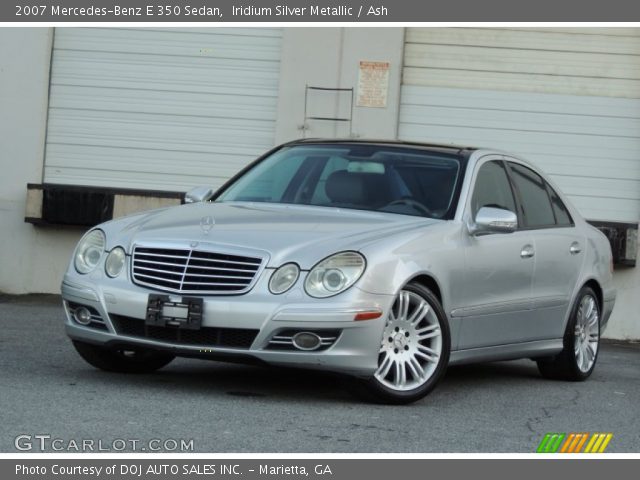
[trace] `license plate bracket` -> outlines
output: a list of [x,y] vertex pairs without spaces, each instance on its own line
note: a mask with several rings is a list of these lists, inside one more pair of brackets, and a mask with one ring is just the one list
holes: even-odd
[[169,295],[153,294],[149,294],[145,319],[145,324],[149,326],[167,327],[190,330],[199,330],[202,324],[203,308],[203,299],[195,297],[182,297],[177,301],[173,300]]

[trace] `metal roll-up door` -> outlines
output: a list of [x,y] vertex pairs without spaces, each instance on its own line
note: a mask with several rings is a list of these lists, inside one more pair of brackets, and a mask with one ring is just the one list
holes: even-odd
[[406,38],[399,129],[399,138],[406,140],[440,142],[499,148],[519,154],[533,161],[551,175],[585,217],[591,220],[637,222],[640,218],[640,29],[626,28],[565,29],[531,28],[522,29],[408,28]]
[[156,190],[184,191],[193,186],[204,184],[218,186],[250,161],[274,145],[282,36],[281,29],[254,28],[162,29],[158,28],[114,29],[57,28],[55,32],[44,175],[44,181],[48,183]]

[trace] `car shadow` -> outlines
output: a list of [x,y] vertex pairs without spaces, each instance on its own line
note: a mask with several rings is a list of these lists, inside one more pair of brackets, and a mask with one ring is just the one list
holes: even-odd
[[[190,360],[178,359],[171,365],[155,373],[142,375],[102,372],[88,367],[75,372],[85,381],[101,383],[106,380],[111,386],[149,390],[166,391],[168,385],[179,388],[181,393],[187,393],[260,399],[271,401],[303,401],[307,399],[315,401],[362,403],[348,393],[354,379],[325,372],[277,367],[239,365],[216,362],[201,362]],[[475,388],[484,388],[493,383],[502,383],[506,380],[529,382],[533,379],[541,380],[534,362],[526,361],[500,362],[450,367],[432,395],[437,395],[441,387],[445,387],[447,391]]]

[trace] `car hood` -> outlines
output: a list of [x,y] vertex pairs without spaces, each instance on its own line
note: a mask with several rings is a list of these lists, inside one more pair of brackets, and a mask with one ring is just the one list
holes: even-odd
[[327,256],[342,250],[359,250],[370,243],[411,230],[424,227],[442,221],[404,215],[322,207],[258,203],[198,203],[158,210],[109,222],[103,226],[107,234],[108,248],[123,244],[129,253],[135,245],[162,245],[169,247],[198,248],[214,251],[218,250],[248,254],[257,253],[269,256],[268,265],[273,267],[288,262],[296,262],[304,269],[312,267],[316,262]]

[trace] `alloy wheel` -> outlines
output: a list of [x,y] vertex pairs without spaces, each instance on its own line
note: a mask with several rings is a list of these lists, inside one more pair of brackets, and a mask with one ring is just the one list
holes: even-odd
[[378,366],[375,376],[378,382],[393,390],[400,391],[412,390],[421,386],[430,379],[436,370],[442,351],[442,336],[441,327],[436,312],[426,299],[418,294],[408,290],[402,290],[396,298],[387,319],[379,353]]
[[578,308],[574,334],[574,352],[577,365],[581,372],[588,372],[592,367],[595,361],[599,343],[599,313],[596,299],[590,295],[585,295],[582,299]]

